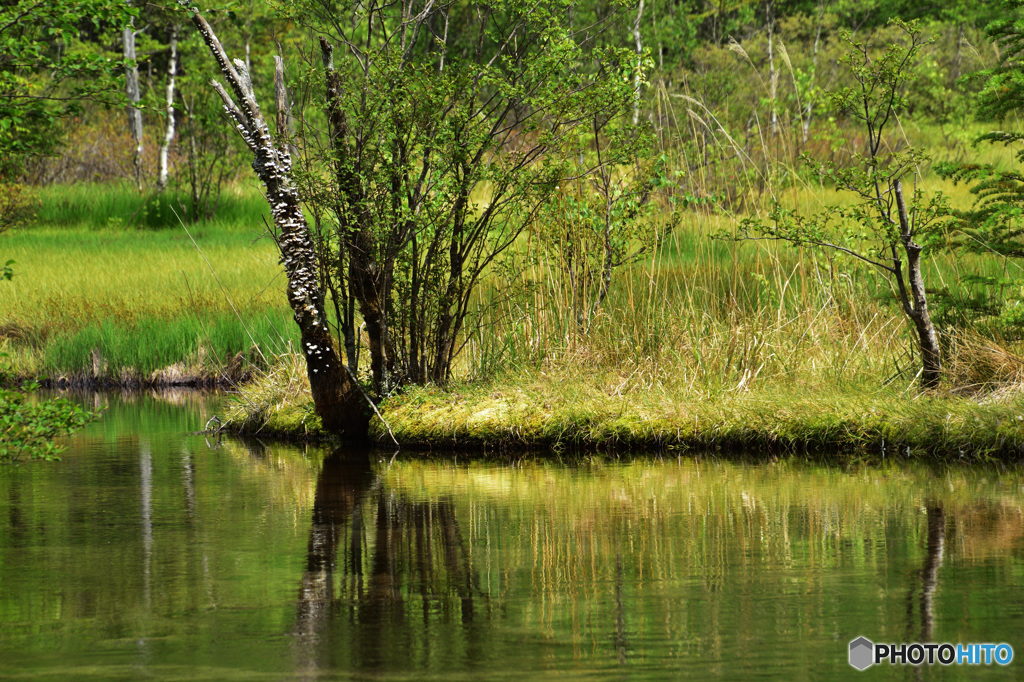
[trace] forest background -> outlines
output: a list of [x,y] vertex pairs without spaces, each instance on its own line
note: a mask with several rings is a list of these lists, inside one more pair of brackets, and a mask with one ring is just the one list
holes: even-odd
[[[997,95],[1015,68],[1014,5],[965,3],[930,6],[907,2],[605,2],[569,3],[575,26],[592,26],[587,51],[618,50],[617,72],[633,99],[594,128],[577,174],[567,173],[512,245],[487,265],[468,302],[449,372],[381,381],[372,375],[360,313],[338,310],[330,323],[340,341],[346,320],[358,331],[348,364],[402,441],[434,444],[535,443],[857,446],[903,444],[934,453],[992,455],[1016,451],[1024,440],[1015,424],[1023,371],[1024,285],[1016,240],[1016,110]],[[274,243],[269,212],[248,167],[251,159],[208,82],[217,68],[179,6],[93,0],[45,4],[22,0],[0,9],[0,252],[8,279],[0,290],[0,330],[10,380],[37,376],[70,383],[244,382],[237,421],[247,428],[307,433],[318,429]],[[921,345],[890,275],[856,254],[879,254],[878,236],[856,219],[857,197],[843,191],[845,174],[861,168],[873,135],[840,96],[859,81],[845,58],[861,44],[872,59],[912,39],[895,17],[914,22],[919,43],[891,86],[898,99],[879,145],[887,161],[914,152],[901,168],[903,184],[948,199],[920,241],[928,302],[943,357],[940,381],[921,392]],[[299,4],[244,2],[202,7],[231,56],[241,56],[263,101],[272,102],[274,54],[284,57],[298,169],[316,160],[325,119],[312,103],[320,57]],[[818,216],[833,209],[841,249],[820,246],[829,240],[785,222],[785,216]],[[332,220],[318,205],[311,171],[303,194],[313,229]],[[444,36],[472,36],[472,25],[444,21]],[[593,156],[615,151],[615,163],[593,164]],[[995,128],[1009,135],[976,142]],[[486,183],[474,199],[486,206]],[[993,177],[1003,189],[992,202]]]

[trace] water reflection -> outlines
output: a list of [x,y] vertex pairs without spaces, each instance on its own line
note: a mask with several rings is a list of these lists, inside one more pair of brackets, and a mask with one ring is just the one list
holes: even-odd
[[[566,664],[548,656],[569,651],[575,671],[642,670],[658,661],[675,669],[683,661],[713,676],[733,668],[727,662],[741,656],[749,673],[780,662],[773,653],[830,632],[829,640],[843,642],[861,634],[905,642],[955,638],[949,629],[975,613],[977,607],[956,600],[969,585],[959,585],[941,602],[940,581],[952,531],[958,548],[986,546],[993,533],[1016,547],[1020,536],[979,518],[1019,519],[1020,504],[978,500],[966,507],[957,495],[907,496],[900,475],[889,481],[872,472],[850,478],[830,472],[777,477],[760,468],[639,463],[594,471],[548,466],[518,468],[401,462],[389,467],[372,464],[369,456],[335,453],[325,459],[317,480],[293,632],[296,670],[308,675],[324,670],[472,669],[488,660],[530,651],[555,669]],[[794,671],[822,665],[840,672],[845,660],[821,642],[786,664]],[[511,648],[506,641],[520,623],[529,624],[530,635]],[[906,669],[913,676],[935,671]],[[994,552],[1006,558],[1010,545]]]
[[[908,594],[907,603],[908,624],[907,641],[928,642],[933,641],[935,614],[935,596],[938,585],[939,570],[942,563],[945,546],[946,528],[946,516],[942,504],[933,501],[928,503],[926,508],[927,526],[927,536],[926,555],[923,566],[917,573],[916,580],[911,579],[911,588]],[[918,608],[918,617],[914,617],[915,602]]]
[[[904,642],[934,642],[935,610],[935,597],[939,582],[939,570],[942,564],[945,547],[946,531],[946,516],[942,503],[932,500],[927,503],[926,508],[927,528],[926,555],[922,566],[909,581],[910,588],[907,597],[907,635]],[[923,679],[930,666],[919,665],[914,668],[914,679]],[[918,611],[915,615],[915,605]]]
[[305,567],[301,581],[294,629],[298,668],[308,671],[327,668],[377,669],[393,664],[404,657],[426,655],[424,648],[445,649],[444,634],[439,638],[434,625],[472,625],[479,595],[474,586],[469,550],[450,497],[442,496],[428,500],[415,500],[383,486],[367,455],[337,452],[325,458],[317,483]]
[[[845,470],[783,462],[766,466],[688,460],[612,462],[590,461],[577,467],[529,460],[515,466],[416,460],[381,465],[367,456],[226,439],[214,450],[193,433],[210,418],[203,404],[142,403],[128,411],[111,399],[111,410],[76,438],[61,464],[0,470],[0,677],[226,679],[362,676],[555,676],[743,678],[757,676],[832,678],[853,672],[846,662],[846,642],[860,634],[876,641],[1007,641],[1023,652],[1019,624],[1024,618],[1024,475],[963,468],[940,473],[913,466]],[[908,668],[895,674],[953,678],[964,669]]]

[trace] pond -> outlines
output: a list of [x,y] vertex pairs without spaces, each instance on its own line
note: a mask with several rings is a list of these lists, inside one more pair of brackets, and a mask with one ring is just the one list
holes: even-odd
[[[844,469],[786,461],[744,464],[708,458],[592,458],[567,464],[531,458],[509,463],[378,455],[192,436],[217,409],[217,398],[185,393],[127,397],[111,394],[89,398],[107,407],[103,418],[73,438],[62,462],[0,468],[0,677],[23,679],[136,679],[533,678],[569,675],[612,679],[686,677],[717,679],[885,676],[901,678],[1020,678],[1024,644],[1024,474],[1015,469],[934,469],[909,465]],[[862,674],[848,664],[849,643],[860,635],[875,643],[1008,643],[1018,655],[1008,666],[879,665]]]

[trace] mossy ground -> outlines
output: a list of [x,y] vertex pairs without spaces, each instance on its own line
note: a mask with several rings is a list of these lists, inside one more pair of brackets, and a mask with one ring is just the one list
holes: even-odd
[[[403,449],[428,450],[520,451],[524,450],[650,452],[679,451],[719,451],[757,457],[796,454],[814,459],[869,460],[920,458],[947,461],[1021,460],[1024,456],[1024,393],[1009,389],[982,397],[936,392],[920,394],[915,389],[847,387],[831,388],[774,385],[709,394],[669,390],[662,386],[614,391],[599,376],[585,377],[566,371],[533,376],[507,377],[484,384],[462,384],[446,390],[435,387],[416,387],[381,403],[381,413]],[[329,438],[313,411],[300,360],[292,358],[275,366],[274,370],[241,391],[226,418],[229,431],[309,439]],[[373,438],[383,447],[394,447],[383,423],[375,418],[371,428]]]

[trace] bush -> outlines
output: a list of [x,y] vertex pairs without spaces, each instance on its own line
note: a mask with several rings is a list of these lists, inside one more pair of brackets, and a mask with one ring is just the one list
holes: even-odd
[[97,415],[85,410],[80,406],[62,398],[34,402],[29,400],[29,394],[38,388],[38,384],[27,382],[18,390],[0,390],[0,463],[16,462],[24,458],[52,461],[60,459],[57,455],[64,449],[54,441],[59,436],[72,433]]

